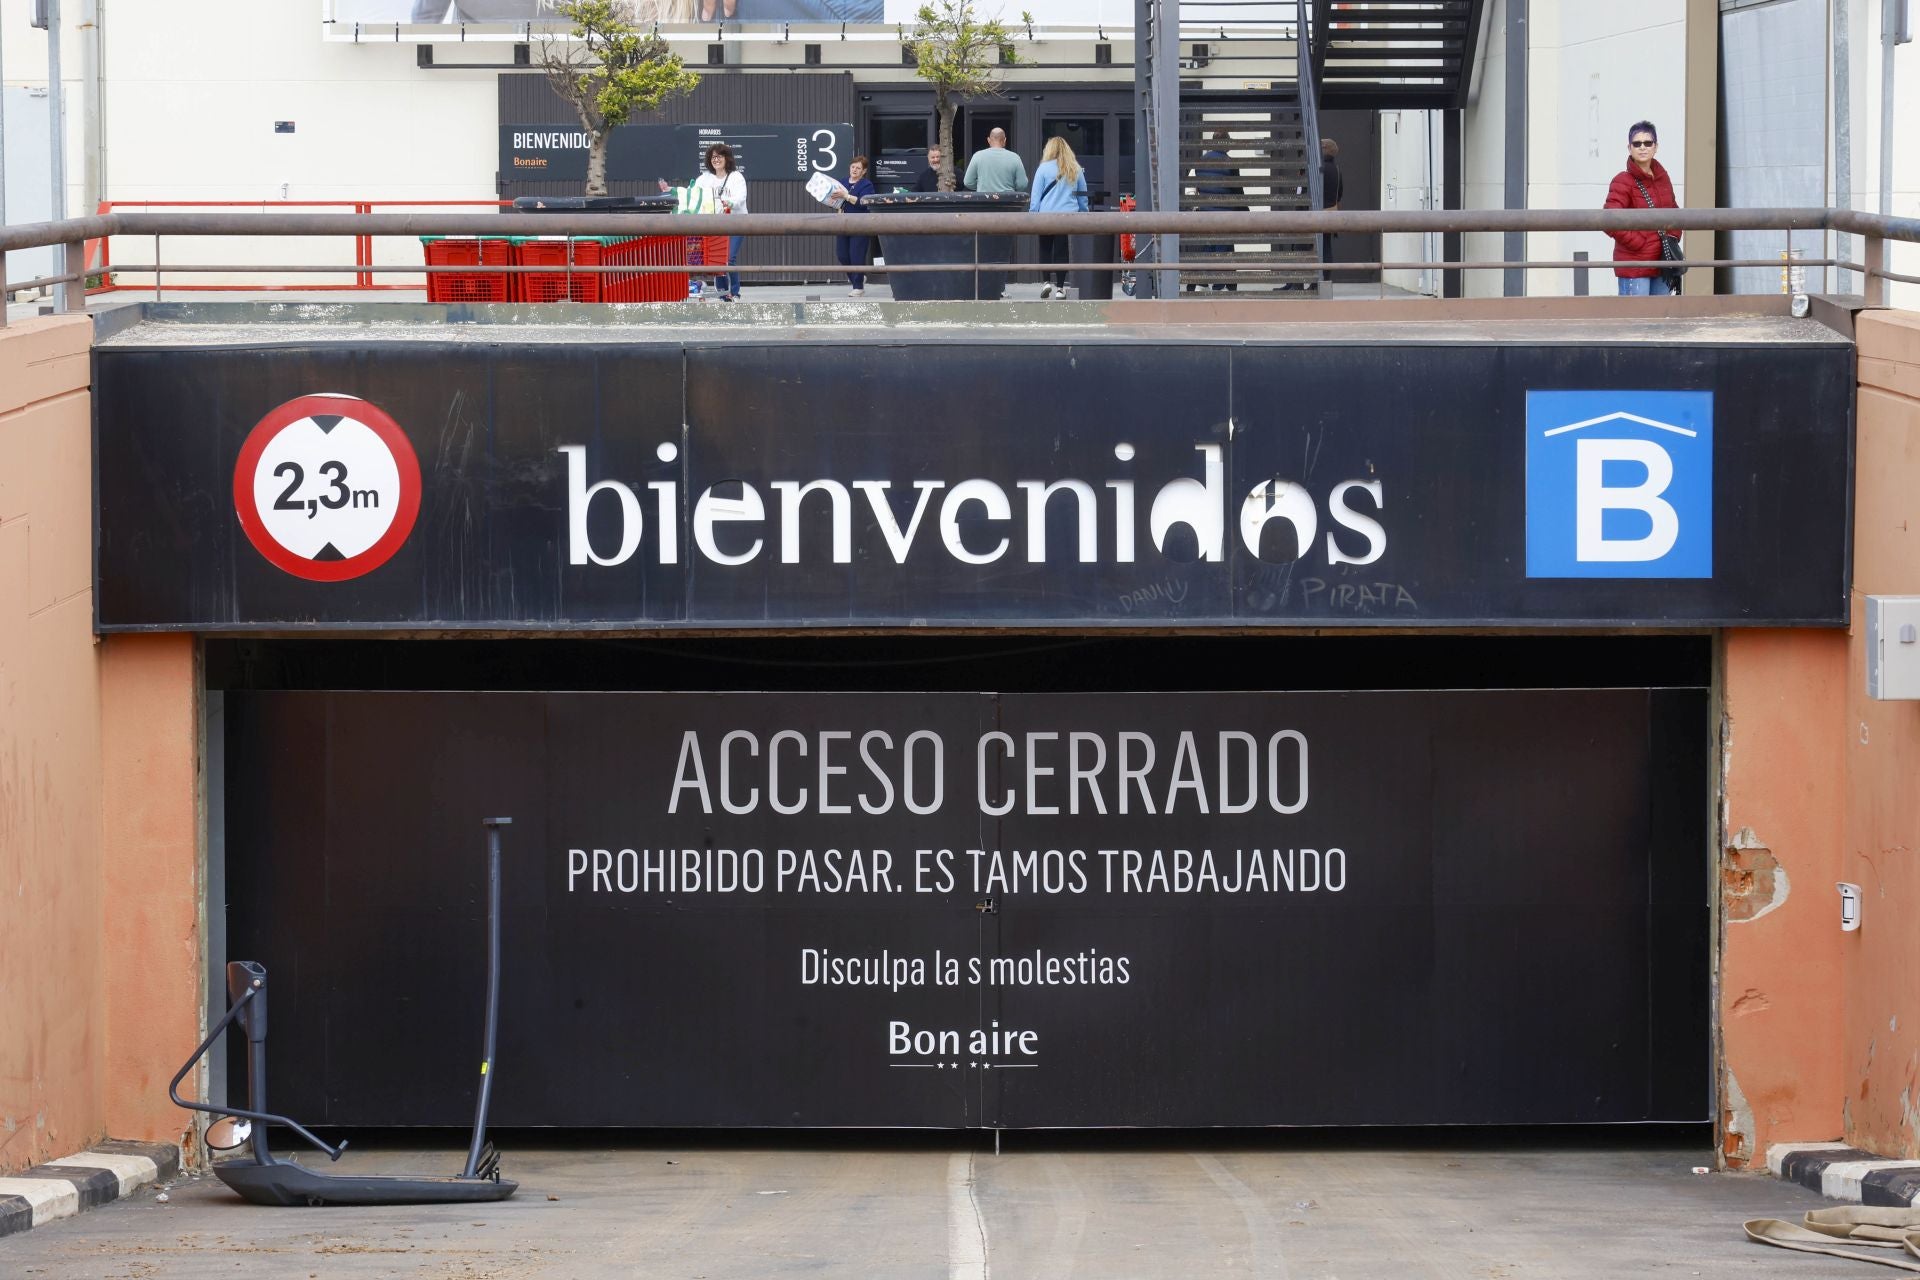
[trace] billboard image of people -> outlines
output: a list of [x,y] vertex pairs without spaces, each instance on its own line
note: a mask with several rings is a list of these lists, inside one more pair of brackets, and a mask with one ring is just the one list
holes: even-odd
[[[923,0],[629,0],[636,21],[643,23],[690,24],[727,20],[749,24],[766,23],[912,25]],[[557,11],[561,0],[332,0],[331,15],[335,24],[431,26],[469,24],[565,26]],[[1129,31],[1134,17],[1132,0],[1052,0],[1032,7],[1038,25],[1097,27],[1113,32]],[[1199,0],[1183,7],[1184,19],[1285,27],[1266,9],[1210,9]],[[1026,7],[1011,1],[982,0],[975,16],[1016,24]]]
[[[632,6],[636,22],[664,24],[706,22],[722,19],[745,22],[878,23],[886,21],[883,0],[635,0]],[[431,25],[456,24],[565,24],[557,11],[559,0],[335,0],[333,15],[335,23]]]

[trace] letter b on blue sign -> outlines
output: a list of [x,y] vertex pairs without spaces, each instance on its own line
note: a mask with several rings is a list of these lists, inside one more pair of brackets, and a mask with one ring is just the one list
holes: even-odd
[[1527,394],[1526,562],[1528,578],[1710,578],[1712,574],[1712,392],[1683,391],[1532,391]]

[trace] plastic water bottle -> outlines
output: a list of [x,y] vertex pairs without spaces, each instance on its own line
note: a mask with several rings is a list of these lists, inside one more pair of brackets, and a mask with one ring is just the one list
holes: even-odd
[[690,282],[688,295],[691,300],[700,300],[702,297],[702,282],[697,279]]

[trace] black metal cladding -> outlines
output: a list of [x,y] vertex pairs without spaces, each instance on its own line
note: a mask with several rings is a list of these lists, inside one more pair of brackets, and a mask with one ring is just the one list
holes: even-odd
[[[504,346],[426,342],[190,349],[104,348],[97,353],[98,624],[101,629],[288,630],[874,626],[1015,626],[1840,625],[1846,620],[1851,436],[1851,350],[1834,345],[1173,345],[1104,335],[1086,340],[796,340],[705,345],[679,340]],[[1527,394],[1533,390],[1711,392],[1711,577],[1528,577]],[[384,564],[346,582],[303,581],[250,547],[235,516],[234,472],[244,439],[269,410],[316,391],[362,397],[389,414],[413,443],[425,481],[417,527]],[[1243,498],[1276,477],[1296,483],[1317,533],[1301,548],[1270,520],[1256,549],[1242,537]],[[1213,509],[1224,559],[1198,562],[1194,527],[1154,524],[1169,485]],[[587,563],[571,512],[581,506],[591,555],[614,560],[625,528],[614,489],[581,504],[585,484],[621,485],[646,530],[619,564]],[[826,488],[803,494],[790,527],[781,490],[826,480],[849,501],[844,556]],[[1084,544],[1072,493],[1037,502],[1028,484],[1079,483],[1096,514]],[[749,493],[764,509],[760,520],[700,522]],[[955,499],[971,479],[987,479],[1009,506]]]
[[[225,695],[229,946],[277,975],[273,1073],[278,1107],[319,1124],[457,1125],[468,1111],[469,1042],[483,977],[470,961],[482,933],[478,818],[508,811],[504,985],[495,1122],[509,1126],[1131,1126],[1698,1121],[1708,1116],[1708,697],[1702,688],[1290,693],[521,693],[235,692]],[[834,961],[877,965],[879,983],[835,981]],[[1147,743],[1158,760],[1133,784],[1118,775],[1122,751],[1140,769]],[[739,875],[750,849],[763,859],[757,884]],[[699,742],[705,769],[695,787],[687,735]]]

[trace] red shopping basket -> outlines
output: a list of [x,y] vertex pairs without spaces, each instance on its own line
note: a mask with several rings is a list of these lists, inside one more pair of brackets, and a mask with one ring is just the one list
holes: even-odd
[[635,266],[678,267],[678,271],[632,272],[611,271],[601,276],[601,300],[612,303],[684,301],[688,296],[689,274],[685,269],[688,261],[688,238],[684,236],[649,236],[612,241],[599,246],[602,264],[608,266]]
[[[512,276],[514,300],[526,302],[555,302],[559,301],[598,302],[603,299],[603,276],[589,272],[582,274],[563,271],[556,272],[521,272]],[[602,262],[603,242],[593,238],[571,240],[571,251],[567,239],[515,238],[514,245],[516,266],[598,266]]]
[[[505,302],[510,300],[509,272],[447,272],[427,273],[427,301],[435,303],[483,302]],[[468,238],[422,237],[426,265],[439,267],[454,266],[507,266],[512,264],[512,246],[506,238]]]

